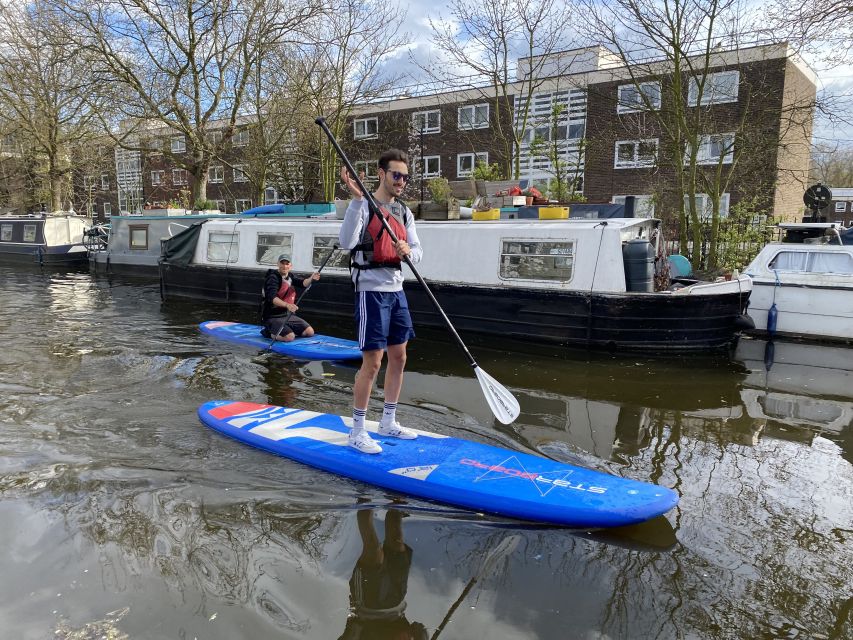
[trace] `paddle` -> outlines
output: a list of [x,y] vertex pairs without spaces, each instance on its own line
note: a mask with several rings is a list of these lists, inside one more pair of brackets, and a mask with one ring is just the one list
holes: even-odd
[[[422,287],[454,338],[463,351],[474,370],[489,406],[496,418],[504,424],[509,424],[515,420],[520,413],[519,403],[513,395],[497,381],[480,368],[430,289],[426,282],[415,267],[409,257],[405,255],[404,260]],[[371,193],[367,190],[344,152],[328,127],[324,118],[320,116],[315,119],[316,124],[323,130],[366,199],[371,210],[379,218],[386,232],[394,243],[398,241],[392,229],[380,211],[380,207]]]
[[[289,310],[280,329],[272,338],[270,343],[266,350],[270,350],[281,333],[287,324],[287,321],[293,313],[293,312]],[[317,272],[319,274],[323,269],[330,258],[339,247],[340,246],[336,243],[332,245],[332,249],[322,262]],[[312,279],[309,285],[308,285],[295,301],[295,305],[298,307],[300,300],[306,295],[313,285],[314,281]]]

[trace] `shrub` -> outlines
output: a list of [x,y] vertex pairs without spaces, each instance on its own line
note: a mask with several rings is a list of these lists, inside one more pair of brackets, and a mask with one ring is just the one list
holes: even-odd
[[427,185],[432,201],[438,204],[447,204],[451,196],[451,191],[448,180],[442,177],[438,177],[429,180]]

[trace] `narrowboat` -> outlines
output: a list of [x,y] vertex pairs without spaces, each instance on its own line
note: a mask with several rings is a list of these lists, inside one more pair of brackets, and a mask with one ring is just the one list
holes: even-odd
[[70,213],[41,213],[39,214],[15,215],[8,214],[0,216],[0,260],[19,263],[43,265],[86,265],[87,250],[84,244],[84,234],[91,223],[90,219]]
[[197,222],[210,219],[239,220],[256,217],[335,217],[334,204],[316,203],[296,205],[266,205],[247,210],[239,214],[225,214],[218,211],[194,212],[181,209],[144,213],[140,215],[129,215],[113,216],[110,220],[109,231],[103,245],[92,249],[89,255],[90,263],[95,270],[113,273],[157,277],[162,242],[182,232]]
[[[654,291],[654,273],[660,222],[654,219],[625,218],[602,220],[419,221],[417,230],[425,255],[417,267],[454,325],[462,334],[482,335],[513,348],[529,342],[547,345],[671,351],[721,348],[732,343],[749,321],[744,314],[753,284],[744,276],[717,282],[695,282]],[[301,303],[307,314],[353,315],[353,296],[348,252],[335,248],[341,221],[336,219],[263,219],[203,220],[165,243],[159,266],[162,298],[187,297],[257,306],[264,273],[274,267],[279,253],[292,254],[295,273],[313,271],[333,252],[318,284],[311,289],[311,300]],[[405,290],[416,327],[444,327],[441,317],[406,266]]]

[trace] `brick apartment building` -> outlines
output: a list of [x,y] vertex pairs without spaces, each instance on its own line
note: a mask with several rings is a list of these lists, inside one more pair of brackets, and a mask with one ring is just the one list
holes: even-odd
[[[532,97],[529,123],[520,145],[520,176],[544,191],[555,181],[553,159],[558,156],[576,177],[575,187],[590,202],[622,202],[626,196],[635,196],[638,215],[664,216],[680,207],[672,159],[683,152],[667,144],[658,119],[647,110],[663,111],[672,107],[665,101],[672,81],[664,62],[627,68],[604,46],[566,51],[545,61],[544,72],[551,74],[537,86]],[[816,87],[814,74],[783,43],[713,53],[704,96],[699,105],[691,82],[683,91],[688,109],[704,109],[704,126],[699,145],[699,162],[703,170],[713,171],[721,157],[723,169],[733,169],[720,201],[723,216],[738,202],[753,199],[756,208],[787,220],[799,219],[809,170],[811,127]],[[505,166],[509,150],[499,132],[510,132],[519,114],[504,108],[490,87],[396,98],[361,106],[349,120],[347,138],[341,141],[356,168],[375,178],[377,157],[388,147],[402,148],[410,154],[414,178],[404,197],[409,200],[429,200],[428,179],[440,176],[452,181],[469,179],[478,161]],[[75,208],[104,219],[116,211],[141,211],[146,205],[163,205],[186,197],[192,177],[170,163],[167,153],[114,150],[112,161],[79,170],[75,180]],[[222,153],[224,161],[214,160],[209,173],[208,198],[229,214],[279,199],[275,188],[268,188],[261,203],[246,175],[242,155],[247,152],[252,123],[242,122]],[[158,146],[179,154],[191,152],[184,137],[154,130]],[[553,151],[549,159],[531,145],[544,139]],[[534,62],[524,57],[518,61],[518,73],[524,75]],[[523,85],[518,83],[509,89],[515,101]],[[707,196],[699,196],[700,204],[708,205]]]
[[[577,168],[577,187],[590,202],[621,202],[629,195],[636,198],[639,215],[657,215],[679,207],[672,161],[674,151],[668,149],[658,123],[638,98],[637,86],[651,98],[654,110],[670,108],[663,101],[671,82],[665,65],[644,65],[642,69],[621,67],[613,54],[601,46],[560,53],[572,62],[559,76],[549,77],[536,88],[531,105],[531,118],[520,146],[520,177],[545,190],[555,175],[552,160],[530,150],[534,135],[547,141],[569,168]],[[705,126],[712,126],[700,140],[699,163],[713,170],[723,152],[723,167],[738,158],[720,203],[723,215],[740,200],[756,197],[755,207],[786,219],[796,219],[802,212],[802,195],[808,177],[812,114],[816,90],[814,74],[793,56],[786,43],[713,53],[702,104],[698,104],[693,85],[684,88],[688,109],[706,109]],[[442,176],[452,181],[468,179],[477,160],[505,165],[506,151],[496,132],[509,131],[517,114],[496,110],[495,92],[487,88],[396,99],[363,106],[352,119],[351,160],[369,176],[375,175],[376,157],[389,146],[408,150],[416,175],[408,197],[420,200],[418,179]],[[530,67],[530,60],[519,60],[520,74]],[[560,105],[560,114],[554,118],[554,105]],[[734,154],[740,144],[747,153]],[[646,78],[637,75],[653,70]],[[707,195],[699,201],[707,206]]]

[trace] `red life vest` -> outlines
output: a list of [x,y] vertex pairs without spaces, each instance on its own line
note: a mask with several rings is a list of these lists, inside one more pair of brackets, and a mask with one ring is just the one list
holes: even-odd
[[296,294],[295,289],[287,280],[283,278],[281,287],[276,295],[282,300],[286,303],[291,304],[295,303]]
[[[353,259],[352,266],[357,269],[388,268],[400,269],[401,260],[397,254],[393,241],[387,232],[379,217],[371,212],[366,229],[362,235],[362,241],[352,249],[352,255],[359,251],[363,252],[366,264],[356,263]],[[407,241],[407,236],[404,218],[405,208],[401,217],[382,207],[379,211],[388,223],[398,240]]]

